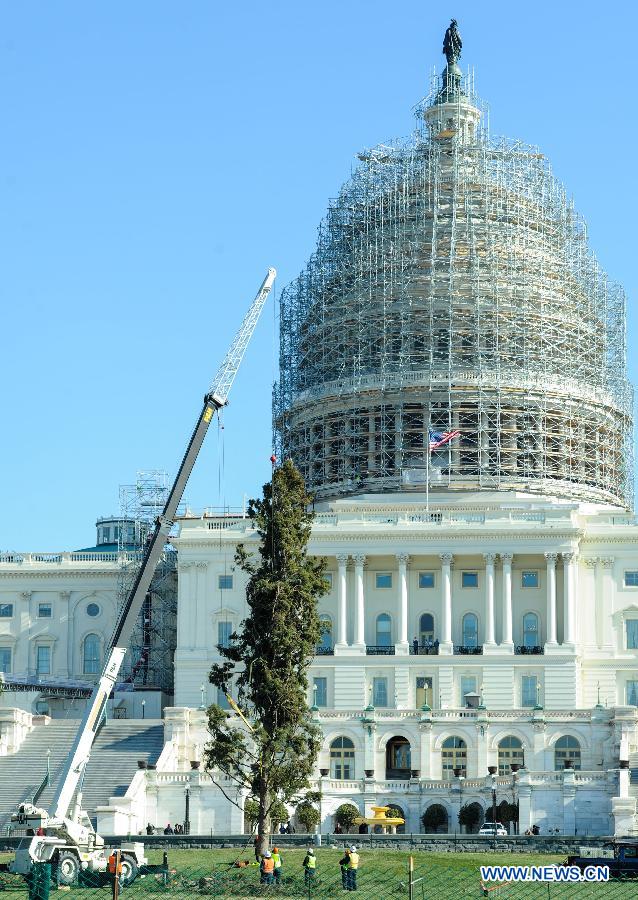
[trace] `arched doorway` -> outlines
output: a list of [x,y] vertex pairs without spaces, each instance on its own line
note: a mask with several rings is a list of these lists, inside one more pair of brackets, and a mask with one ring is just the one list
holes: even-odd
[[449,833],[449,820],[448,813],[445,807],[440,804],[432,804],[426,809],[421,818],[421,823],[424,833]]
[[397,804],[391,801],[387,803],[389,807],[388,817],[399,817],[405,820],[404,824],[396,827],[396,834],[402,834],[406,833],[406,828],[407,816],[403,808]]
[[482,806],[477,802],[462,805],[459,815],[459,822],[460,830],[465,833],[477,833],[484,821],[484,815]]
[[453,736],[445,740],[442,745],[442,774],[443,780],[452,780],[454,776],[454,770],[459,769],[461,775],[466,777],[467,761],[467,747],[465,741],[459,737]]
[[506,776],[510,774],[512,763],[521,767],[524,765],[524,753],[521,740],[513,736],[507,736],[498,743],[498,762],[499,776]]
[[395,736],[389,740],[386,746],[386,779],[409,779],[411,774],[411,750],[409,741],[405,737],[399,736]]

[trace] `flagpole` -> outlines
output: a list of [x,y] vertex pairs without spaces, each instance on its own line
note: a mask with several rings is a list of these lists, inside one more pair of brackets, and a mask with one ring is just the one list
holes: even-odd
[[426,512],[429,519],[429,479],[430,457],[431,452],[430,449],[430,443],[429,428],[428,431],[428,442],[426,462]]

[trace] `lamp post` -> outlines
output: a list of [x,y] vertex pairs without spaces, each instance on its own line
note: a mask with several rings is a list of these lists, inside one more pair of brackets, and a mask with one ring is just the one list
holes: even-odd
[[190,782],[185,789],[185,816],[183,826],[184,834],[186,835],[190,834]]
[[200,710],[204,710],[206,708],[205,705],[205,685],[203,682],[200,686],[200,697],[201,695],[200,704]]
[[141,701],[142,714],[142,718],[144,721],[145,717],[145,709],[146,701],[144,700]]
[[496,810],[496,776],[497,766],[488,766],[488,773],[491,779],[492,805],[493,844],[493,849],[496,849],[497,841]]

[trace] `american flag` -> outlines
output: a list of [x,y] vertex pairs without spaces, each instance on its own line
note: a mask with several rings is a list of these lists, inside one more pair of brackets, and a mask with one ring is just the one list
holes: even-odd
[[432,451],[438,449],[462,433],[458,430],[443,432],[434,431],[430,429],[429,432],[429,450]]

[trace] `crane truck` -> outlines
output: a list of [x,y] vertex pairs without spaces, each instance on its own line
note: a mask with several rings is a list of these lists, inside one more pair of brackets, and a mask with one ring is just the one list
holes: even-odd
[[[11,821],[26,828],[28,837],[21,841],[9,866],[11,872],[28,876],[34,863],[51,863],[58,883],[69,885],[76,881],[80,871],[105,873],[111,850],[105,847],[105,841],[94,829],[88,815],[82,808],[82,781],[93,743],[118,676],[136,620],[140,612],[158,562],[166,544],[187,482],[213,417],[227,402],[231,387],[276,276],[276,269],[270,268],[235,337],[203,401],[203,405],[164,507],[148,537],[141,564],[126,600],[118,615],[103,670],[90,698],[59,780],[51,812],[37,806],[38,791],[31,802],[21,803]],[[141,866],[147,865],[143,842],[128,842],[121,845],[121,884],[134,882]]]

